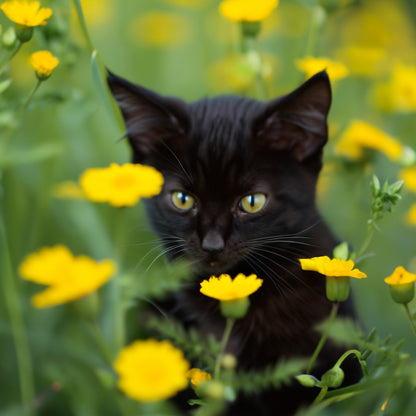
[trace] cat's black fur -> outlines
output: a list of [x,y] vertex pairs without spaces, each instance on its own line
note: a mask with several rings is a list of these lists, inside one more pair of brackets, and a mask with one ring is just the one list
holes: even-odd
[[[188,104],[176,98],[166,98],[111,74],[107,80],[124,116],[135,162],[152,165],[164,174],[165,183],[161,194],[145,202],[149,219],[165,248],[169,259],[184,256],[191,261],[195,276],[194,281],[174,296],[172,312],[187,325],[193,325],[203,332],[221,336],[225,322],[218,309],[218,302],[199,293],[200,281],[220,273],[232,275],[254,273],[264,280],[263,286],[251,298],[249,313],[235,324],[228,350],[235,355],[241,368],[262,368],[288,357],[310,357],[320,337],[314,327],[328,316],[331,306],[325,295],[325,279],[315,273],[301,271],[298,258],[332,254],[336,241],[322,220],[315,206],[315,188],[321,165],[323,147],[327,140],[327,116],[331,101],[331,90],[326,72],[320,72],[290,94],[266,103],[246,98],[227,96],[205,99]],[[259,396],[241,397],[227,411],[227,415],[291,415],[301,405],[308,402],[317,394],[316,390],[307,389],[295,384],[277,391],[269,391]],[[267,202],[259,212],[250,214],[240,209],[239,202],[242,197],[260,192],[267,196]],[[342,351],[328,344],[321,353],[314,373],[318,376],[333,365]],[[195,197],[196,205],[188,211],[180,212],[171,202],[172,191],[183,191]],[[352,360],[345,365],[347,384],[356,381],[360,376],[357,363]],[[354,311],[348,301],[340,306],[340,313],[352,316]]]

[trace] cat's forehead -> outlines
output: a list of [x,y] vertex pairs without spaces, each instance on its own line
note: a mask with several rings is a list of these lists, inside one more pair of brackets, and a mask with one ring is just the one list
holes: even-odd
[[192,127],[189,139],[192,144],[194,154],[210,165],[217,165],[219,169],[223,164],[228,165],[244,156],[250,137],[252,134],[253,122],[258,116],[263,108],[263,104],[254,100],[240,97],[228,96],[222,96],[213,98],[201,100],[189,106]]

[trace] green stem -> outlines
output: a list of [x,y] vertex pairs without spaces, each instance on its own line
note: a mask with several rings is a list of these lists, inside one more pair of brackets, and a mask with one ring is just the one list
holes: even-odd
[[349,355],[354,354],[355,354],[359,361],[362,369],[363,371],[364,376],[368,376],[368,374],[367,369],[365,364],[363,364],[363,361],[361,352],[355,349],[353,349],[345,352],[338,360],[335,364],[334,367],[340,367],[343,362]]
[[263,64],[260,53],[258,47],[256,36],[251,34],[245,34],[243,28],[242,32],[241,43],[241,53],[246,56],[248,60],[253,67],[255,72],[256,90],[257,94],[257,98],[264,100],[267,99],[267,90],[265,82],[263,75]]
[[308,34],[307,39],[306,51],[305,56],[316,56],[318,49],[318,41],[321,29],[325,20],[325,10],[321,6],[317,4],[317,5],[313,6],[311,13],[311,20],[309,26]]
[[88,31],[86,21],[83,13],[81,4],[80,0],[73,0],[74,5],[76,9],[76,10],[83,34],[87,44],[88,48],[92,54],[93,50],[94,52],[94,47]]
[[23,113],[24,113],[34,96],[40,86],[43,80],[37,79],[37,81],[35,85],[19,111],[18,116],[19,119]]
[[10,140],[13,131],[18,122],[22,117],[27,108],[34,96],[40,85],[42,81],[38,79],[35,85],[27,98],[20,109],[18,110],[15,117],[14,122],[6,131],[1,139],[0,144],[0,153],[6,152],[8,143]]
[[33,375],[33,370],[29,346],[26,334],[22,309],[19,300],[19,295],[17,290],[7,238],[7,234],[5,224],[2,216],[0,216],[0,229],[2,248],[1,252],[3,257],[4,273],[1,280],[3,283],[3,288],[6,306],[9,315],[17,359],[20,388],[22,402],[25,408],[26,414],[33,414],[33,406],[35,394]]
[[416,336],[416,326],[413,320],[407,303],[403,305],[405,309],[406,313],[412,327],[414,333]]
[[235,322],[235,318],[227,318],[226,322],[226,326],[223,335],[220,345],[220,352],[217,357],[216,359],[214,371],[214,379],[219,379],[220,375],[221,365],[221,361],[223,357],[226,348]]
[[2,64],[0,73],[1,75],[4,71],[6,67],[6,66],[13,58],[18,52],[23,44],[20,40],[17,40],[15,45],[13,49],[9,55]]
[[91,331],[95,341],[101,352],[104,358],[111,368],[113,365],[114,359],[112,354],[108,346],[106,341],[103,336],[101,331],[96,321],[94,320],[87,320],[88,326]]
[[317,358],[325,343],[328,336],[331,325],[337,313],[339,305],[339,303],[333,303],[331,313],[326,323],[325,328],[325,329],[322,334],[319,342],[309,362],[306,372],[308,374],[310,374],[313,367]]
[[[123,293],[120,280],[122,276],[119,269],[119,272],[117,276],[111,280],[110,284],[111,298],[112,324],[112,332],[114,353],[117,353],[125,345],[125,327],[124,316]],[[127,219],[126,215],[127,213],[125,208],[119,208],[116,213],[116,217],[114,234],[115,256],[120,270],[122,268],[126,243],[125,241],[126,233]]]
[[324,387],[323,387],[315,399],[312,404],[315,405],[321,402],[324,398],[328,390],[328,387],[326,386]]
[[364,255],[370,244],[374,233],[374,228],[375,230],[373,223],[370,223],[367,230],[367,234],[365,239],[356,257],[356,264],[358,264],[361,257]]

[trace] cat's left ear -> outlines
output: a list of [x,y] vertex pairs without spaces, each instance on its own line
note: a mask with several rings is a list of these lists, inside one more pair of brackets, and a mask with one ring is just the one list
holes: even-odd
[[141,163],[146,160],[153,150],[163,142],[167,145],[170,141],[181,137],[188,131],[190,124],[186,109],[186,105],[181,99],[170,97],[164,97],[153,91],[130,82],[109,72],[108,73],[107,82],[111,91],[121,110],[127,129],[126,135],[130,142],[134,156],[134,162]]
[[290,94],[267,103],[265,111],[256,121],[254,125],[255,131],[255,139],[257,143],[278,150],[290,151],[299,162],[303,162],[314,156],[320,155],[323,147],[327,140],[327,117],[331,102],[331,88],[327,73],[323,71],[312,77]]

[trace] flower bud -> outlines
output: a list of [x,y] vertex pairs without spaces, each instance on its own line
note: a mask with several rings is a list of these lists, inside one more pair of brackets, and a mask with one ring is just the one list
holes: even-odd
[[344,379],[344,374],[343,370],[339,367],[333,367],[333,368],[329,370],[322,376],[321,381],[322,385],[331,388],[335,388],[339,387],[342,383]]
[[321,387],[321,382],[315,377],[311,375],[306,374],[302,374],[295,377],[297,380],[302,386],[310,388],[311,387]]
[[241,23],[242,27],[242,31],[243,35],[249,37],[253,37],[253,38],[257,37],[260,32],[261,28],[261,23],[258,21],[242,21]]
[[349,277],[345,276],[336,276],[338,277],[327,276],[326,281],[326,292],[327,298],[331,301],[336,302],[340,302],[344,301],[348,298],[349,294],[350,284]]
[[23,43],[30,41],[33,35],[34,29],[33,27],[30,27],[16,24],[16,37]]
[[409,283],[397,285],[391,284],[390,287],[390,292],[393,299],[396,303],[406,304],[410,302],[414,297],[415,293],[414,286],[414,282]]
[[232,300],[224,300],[220,301],[221,314],[225,317],[230,318],[234,318],[238,319],[244,317],[248,310],[250,303],[248,297],[245,297]]
[[223,356],[221,359],[221,367],[227,370],[232,370],[236,368],[237,364],[237,360],[235,356],[229,353],[224,355]]
[[217,400],[223,400],[225,396],[225,388],[224,384],[218,381],[212,380],[211,381],[207,381],[202,387],[202,394],[210,399]]

